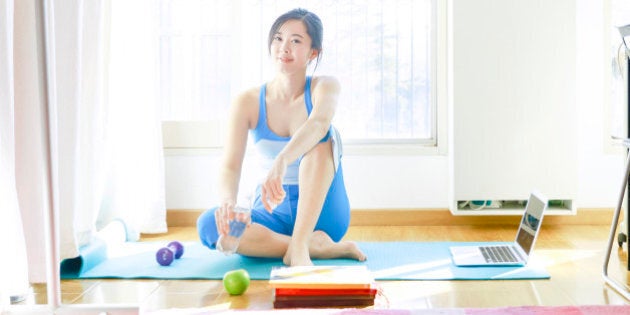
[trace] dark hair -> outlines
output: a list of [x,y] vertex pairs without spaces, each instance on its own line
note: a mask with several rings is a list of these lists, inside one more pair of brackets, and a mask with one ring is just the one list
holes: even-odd
[[285,22],[289,20],[299,20],[305,25],[307,32],[312,41],[311,48],[318,51],[316,62],[316,67],[321,57],[322,51],[323,29],[322,23],[319,17],[315,14],[305,9],[300,8],[296,8],[285,13],[278,17],[273,24],[270,30],[268,40],[268,44],[269,54],[271,51],[271,45],[276,34]]

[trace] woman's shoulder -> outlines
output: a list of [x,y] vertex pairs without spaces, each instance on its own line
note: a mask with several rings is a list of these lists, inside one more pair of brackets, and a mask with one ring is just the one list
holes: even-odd
[[314,92],[319,91],[326,92],[328,93],[333,92],[338,93],[340,89],[340,82],[336,77],[332,76],[313,76],[311,85]]
[[236,95],[232,102],[232,117],[239,120],[246,121],[249,129],[254,128],[257,122],[258,118],[259,96],[259,92],[260,88],[253,87],[242,91]]
[[236,95],[235,102],[237,104],[250,104],[254,103],[257,104],[260,93],[260,87],[252,87],[242,91]]

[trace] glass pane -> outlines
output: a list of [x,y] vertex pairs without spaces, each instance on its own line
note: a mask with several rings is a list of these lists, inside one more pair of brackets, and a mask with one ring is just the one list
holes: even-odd
[[233,1],[188,1],[160,0],[160,98],[165,120],[209,120],[224,114],[232,98],[240,91],[269,79],[273,74],[268,57],[267,32],[276,17],[294,7],[302,7],[317,13],[324,25],[324,48],[321,63],[309,70],[310,75],[335,75],[341,82],[343,91],[334,123],[346,139],[375,140],[406,139],[434,139],[435,106],[432,102],[433,85],[432,70],[434,21],[432,21],[432,0],[416,1],[411,0],[323,1],[251,0]]
[[160,0],[159,5],[159,79],[160,85],[158,91],[163,114],[163,120],[210,120],[223,116],[230,102],[230,72],[232,39],[230,35],[232,5],[232,1],[190,1]]

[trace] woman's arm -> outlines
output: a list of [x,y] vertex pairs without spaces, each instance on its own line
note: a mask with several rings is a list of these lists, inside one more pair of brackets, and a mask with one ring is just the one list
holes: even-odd
[[221,169],[219,176],[219,192],[221,200],[219,209],[215,212],[217,217],[217,227],[220,234],[225,234],[229,232],[228,219],[228,210],[235,206],[237,198],[243,162],[246,150],[249,130],[255,122],[257,107],[255,91],[250,90],[238,96],[232,103],[230,107],[228,122]]
[[340,91],[340,85],[336,78],[332,77],[320,77],[313,79],[312,86],[312,101],[313,107],[310,115],[303,125],[299,127],[293,135],[291,140],[283,150],[279,154],[277,159],[284,159],[289,164],[312,149],[327,133],[336,110],[338,96]]
[[291,140],[277,156],[265,182],[262,187],[262,201],[268,211],[272,211],[272,204],[279,204],[284,198],[284,191],[282,187],[282,180],[285,174],[288,165],[309,151],[325,136],[329,129],[336,110],[337,102],[340,91],[340,85],[337,79],[333,77],[319,77],[312,80],[312,100],[313,106],[311,114],[308,118],[296,131],[292,136]]

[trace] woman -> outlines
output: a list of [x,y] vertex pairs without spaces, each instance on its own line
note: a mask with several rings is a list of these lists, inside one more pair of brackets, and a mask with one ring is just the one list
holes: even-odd
[[220,177],[221,205],[205,212],[198,220],[198,230],[202,244],[215,249],[218,236],[229,233],[228,211],[235,206],[244,156],[249,132],[253,136],[255,145],[265,159],[266,177],[258,187],[252,211],[252,224],[245,230],[238,248],[239,254],[260,257],[282,257],[285,264],[291,266],[312,265],[312,259],[347,258],[363,261],[367,258],[353,242],[340,241],[347,231],[350,218],[350,210],[340,162],[341,144],[339,137],[331,122],[335,112],[340,88],[336,78],[322,76],[306,77],[307,66],[314,60],[318,63],[322,50],[322,23],[316,15],[304,9],[294,9],[279,17],[270,29],[268,45],[270,56],[277,70],[275,77],[264,85],[247,90],[236,98],[231,106],[227,138]]

